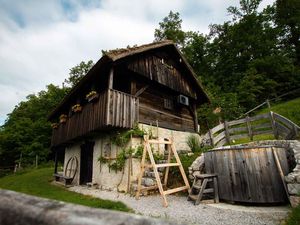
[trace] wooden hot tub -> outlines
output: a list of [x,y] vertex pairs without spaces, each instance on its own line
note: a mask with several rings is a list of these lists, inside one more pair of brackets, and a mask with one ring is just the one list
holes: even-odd
[[284,175],[288,175],[288,166],[286,154],[286,150],[283,148],[269,146],[251,147],[237,147],[231,146],[230,148],[218,149],[214,149],[204,153],[206,173],[216,173],[218,176],[219,198],[228,201],[250,203],[284,203],[287,199],[283,184],[273,154],[272,147],[277,153]]

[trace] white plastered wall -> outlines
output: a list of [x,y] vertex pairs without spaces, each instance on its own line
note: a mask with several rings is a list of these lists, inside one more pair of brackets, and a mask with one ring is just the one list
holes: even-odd
[[[116,146],[111,143],[109,135],[103,135],[94,139],[95,142],[93,154],[93,169],[92,182],[97,184],[100,188],[110,190],[116,190],[124,192],[128,192],[128,181],[132,182],[136,181],[139,174],[140,168],[140,158],[133,158],[131,168],[129,171],[129,160],[126,161],[123,171],[114,172],[116,171],[109,169],[109,163],[101,163],[97,160],[101,155],[106,157],[115,158],[118,153],[122,150],[120,147]],[[200,138],[198,134],[189,132],[175,131],[158,127],[158,135],[159,139],[163,140],[164,138],[173,139],[177,151],[191,151],[186,143],[187,138],[191,135],[195,135]],[[66,148],[65,155],[65,166],[68,159],[72,156],[77,156],[79,164],[78,171],[74,180],[73,184],[79,185],[80,167],[80,143],[79,143],[70,147]],[[139,127],[147,132],[151,130],[153,135],[157,137],[157,127],[147,125],[143,124],[139,124]],[[135,148],[143,143],[141,138],[137,138],[135,137],[128,143],[127,148],[130,147]],[[165,145],[161,145],[159,149],[163,150]],[[155,145],[154,147],[156,150],[157,148]]]

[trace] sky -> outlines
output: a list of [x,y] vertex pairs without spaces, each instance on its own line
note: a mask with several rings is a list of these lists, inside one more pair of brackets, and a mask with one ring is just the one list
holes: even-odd
[[[92,60],[96,62],[101,56],[101,50],[106,50],[149,43],[154,40],[154,30],[159,27],[159,23],[170,11],[179,12],[183,21],[182,26],[183,30],[199,31],[204,34],[209,33],[209,24],[220,24],[231,19],[226,10],[230,6],[238,6],[240,0],[106,0],[15,0],[0,0],[0,126],[6,119],[8,115],[20,101],[26,100],[26,96],[44,90],[49,83],[61,86],[63,81],[68,77],[69,69],[83,61]],[[263,0],[260,8],[273,3],[275,0]]]

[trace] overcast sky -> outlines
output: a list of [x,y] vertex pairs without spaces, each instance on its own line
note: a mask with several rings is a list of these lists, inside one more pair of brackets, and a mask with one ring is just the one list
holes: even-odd
[[[7,116],[20,101],[25,100],[26,96],[44,89],[47,84],[61,85],[68,76],[69,69],[82,61],[91,60],[96,61],[100,58],[102,49],[106,50],[124,47],[130,45],[150,43],[154,38],[153,34],[159,23],[170,11],[179,12],[183,21],[183,30],[189,30],[198,31],[204,34],[208,33],[208,24],[221,23],[230,19],[225,9],[232,5],[238,5],[239,0],[108,0],[70,0],[25,0],[0,0],[0,126],[4,122]],[[263,0],[261,7],[271,4],[275,0]]]

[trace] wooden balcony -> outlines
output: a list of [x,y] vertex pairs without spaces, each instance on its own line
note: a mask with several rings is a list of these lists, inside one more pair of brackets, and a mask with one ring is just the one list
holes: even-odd
[[82,111],[79,113],[75,113],[67,119],[66,123],[62,124],[59,124],[58,128],[53,129],[51,145],[54,147],[62,144],[70,142],[75,139],[87,135],[92,132],[99,131],[110,128],[132,128],[138,116],[138,99],[131,95],[112,89],[109,89],[99,94],[99,98],[93,102],[84,105]]

